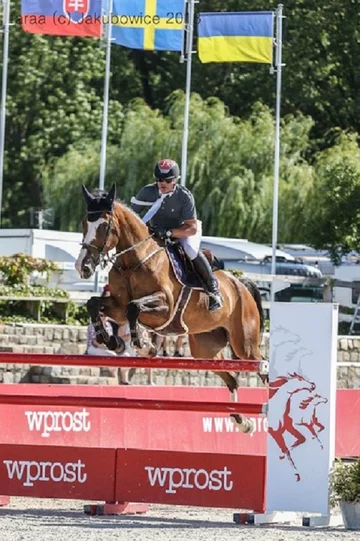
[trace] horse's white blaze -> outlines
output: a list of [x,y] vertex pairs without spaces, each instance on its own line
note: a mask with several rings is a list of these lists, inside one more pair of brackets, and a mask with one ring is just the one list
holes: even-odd
[[[96,233],[97,229],[102,223],[107,221],[103,218],[100,218],[94,222],[87,222],[87,233],[85,237],[83,242],[86,244],[91,244],[96,237]],[[82,263],[87,251],[85,248],[82,248],[77,259],[75,263],[75,267],[79,274],[82,275]]]
[[75,263],[75,268],[80,275],[81,276],[82,276],[82,272],[81,268],[82,266],[82,262],[84,258],[86,253],[86,249],[82,248],[80,251],[79,255]]

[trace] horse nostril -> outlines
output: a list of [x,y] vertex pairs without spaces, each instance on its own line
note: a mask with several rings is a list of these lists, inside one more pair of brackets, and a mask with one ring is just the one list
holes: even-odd
[[82,272],[83,276],[85,279],[90,277],[92,272],[90,267],[88,265],[84,265],[83,268]]

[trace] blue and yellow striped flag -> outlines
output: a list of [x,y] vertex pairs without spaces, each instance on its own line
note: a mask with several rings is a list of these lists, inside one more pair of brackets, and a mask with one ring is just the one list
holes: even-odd
[[116,44],[135,49],[152,50],[181,51],[183,42],[184,16],[184,0],[113,0],[112,31],[112,36]]
[[232,12],[228,13],[201,13],[199,17],[198,32],[198,51],[201,62],[241,62],[272,63],[273,39],[273,12]]

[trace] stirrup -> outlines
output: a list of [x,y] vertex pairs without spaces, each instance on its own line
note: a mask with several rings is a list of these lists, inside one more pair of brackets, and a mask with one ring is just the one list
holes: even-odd
[[213,312],[219,309],[223,306],[222,295],[221,297],[220,293],[212,293],[210,292],[208,293],[209,297],[209,311],[212,312]]

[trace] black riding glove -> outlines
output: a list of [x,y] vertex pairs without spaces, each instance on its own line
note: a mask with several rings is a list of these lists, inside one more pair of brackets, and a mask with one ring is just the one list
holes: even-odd
[[171,234],[171,233],[167,228],[158,226],[159,227],[153,227],[152,229],[153,235],[157,238],[162,239],[166,239],[170,238]]

